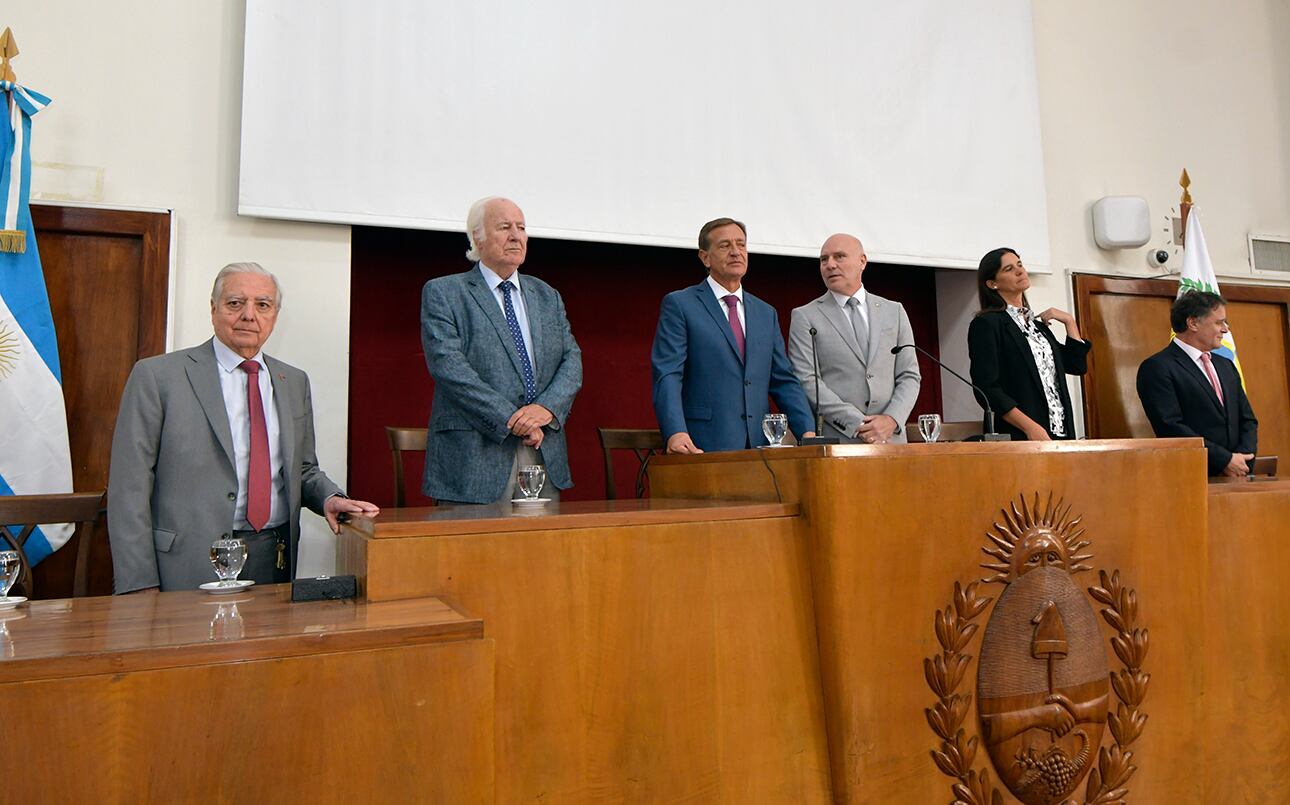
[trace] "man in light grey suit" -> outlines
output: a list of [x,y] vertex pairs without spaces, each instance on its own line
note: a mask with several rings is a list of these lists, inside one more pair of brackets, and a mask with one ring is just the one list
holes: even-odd
[[517,467],[534,464],[545,465],[547,478],[542,498],[558,498],[559,490],[572,487],[564,426],[582,381],[581,353],[573,337],[560,294],[542,280],[518,272],[528,253],[524,214],[514,202],[493,196],[474,203],[467,216],[468,258],[477,263],[465,273],[432,279],[423,288],[421,313],[423,352],[435,386],[429,422],[423,492],[443,503],[490,503],[515,498]]
[[[824,420],[824,435],[838,437],[845,443],[868,443],[907,442],[904,426],[919,394],[922,379],[913,350],[904,350],[893,356],[890,349],[898,345],[913,344],[912,328],[902,304],[866,292],[861,279],[868,258],[859,239],[847,234],[835,234],[821,246],[820,271],[828,292],[791,312],[790,347],[792,366],[811,402]],[[819,400],[815,400],[816,380],[812,357],[811,329],[815,329],[819,372]]]
[[214,337],[199,346],[138,361],[127,380],[113,437],[108,494],[108,519],[116,593],[192,589],[217,579],[209,558],[212,540],[236,536],[246,541],[249,553],[241,577],[263,583],[290,581],[296,561],[301,505],[326,516],[333,532],[339,531],[338,518],[347,513],[377,514],[371,503],[348,499],[317,465],[309,381],[304,372],[263,354],[261,348],[276,324],[282,296],[276,278],[256,263],[233,263],[218,272],[210,299]]

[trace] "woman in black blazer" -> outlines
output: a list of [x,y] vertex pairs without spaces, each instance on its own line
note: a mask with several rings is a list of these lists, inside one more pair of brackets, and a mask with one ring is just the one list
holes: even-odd
[[[968,334],[971,378],[983,390],[996,417],[1003,419],[998,430],[1012,434],[1014,440],[1074,439],[1075,435],[1072,408],[1065,375],[1084,375],[1091,343],[1083,340],[1072,314],[1052,307],[1036,315],[1031,312],[1024,292],[1030,287],[1030,279],[1016,251],[1002,247],[985,254],[978,267],[978,292],[981,309],[970,325]],[[1049,322],[1055,320],[1064,324],[1067,338],[1060,344],[1050,331]]]

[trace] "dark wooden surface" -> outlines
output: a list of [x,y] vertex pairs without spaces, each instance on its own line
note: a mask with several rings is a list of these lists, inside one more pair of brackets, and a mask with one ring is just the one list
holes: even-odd
[[[131,212],[33,204],[31,209],[59,345],[73,469],[73,488],[77,491],[101,490],[107,487],[111,439],[122,390],[131,368],[138,359],[164,352],[168,286],[170,222],[169,213]],[[72,596],[78,536],[35,568],[38,595],[51,598]],[[89,558],[88,588],[91,594],[108,594],[111,590],[111,561],[104,519],[95,527]]]

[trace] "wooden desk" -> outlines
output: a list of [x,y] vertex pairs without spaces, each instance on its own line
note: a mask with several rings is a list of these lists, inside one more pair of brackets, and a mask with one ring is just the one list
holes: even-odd
[[369,605],[351,602],[289,603],[288,585],[258,587],[226,598],[186,592],[32,602],[0,615],[0,712],[12,750],[0,753],[0,779],[6,802],[307,802],[410,801],[443,803],[492,802],[493,645],[482,637],[482,624],[431,598]]
[[1208,489],[1208,578],[1205,588],[1196,592],[1205,599],[1207,646],[1203,697],[1210,715],[1211,741],[1206,763],[1212,771],[1207,777],[1206,802],[1290,802],[1290,717],[1283,708],[1290,695],[1290,618],[1287,614],[1286,568],[1290,566],[1290,480],[1258,478],[1248,482],[1212,483]]
[[[949,802],[951,778],[941,773],[928,755],[940,745],[923,712],[936,701],[924,673],[924,660],[942,653],[933,626],[935,612],[949,607],[955,586],[983,578],[987,533],[1003,520],[1000,510],[1036,494],[1064,499],[1081,518],[1094,569],[1120,570],[1125,584],[1136,590],[1138,619],[1149,630],[1147,728],[1131,748],[1138,770],[1129,785],[1131,801],[1185,803],[1240,801],[1221,797],[1206,799],[1210,754],[1220,750],[1209,728],[1214,711],[1204,694],[1216,588],[1209,553],[1204,450],[1198,438],[1037,443],[825,446],[654,458],[649,471],[653,495],[774,501],[800,504],[810,543],[810,563],[835,801],[848,803]],[[1252,790],[1275,791],[1278,796],[1255,801],[1290,801],[1290,788],[1267,781],[1284,780],[1285,716],[1272,709],[1261,723],[1267,730],[1249,737],[1282,757],[1261,767],[1244,757],[1213,778],[1216,787],[1233,774],[1246,775]],[[1257,569],[1249,558],[1240,566],[1269,580],[1259,617],[1273,619],[1271,585],[1285,564],[1274,560]],[[980,633],[963,652],[972,658],[959,693],[975,694]],[[1275,645],[1260,638],[1261,666],[1285,657],[1285,641]],[[1211,682],[1240,691],[1238,678],[1213,671]],[[1099,583],[1096,571],[1075,576],[1080,590]],[[977,732],[974,706],[963,723],[969,737]],[[1001,587],[983,584],[980,594],[999,599]],[[1284,635],[1284,627],[1268,624],[1264,636]],[[983,744],[972,766],[988,767]],[[1107,646],[1111,671],[1121,666]],[[1258,695],[1266,694],[1287,692],[1273,685]],[[1238,585],[1226,595],[1246,596]]]
[[496,790],[499,803],[616,803],[621,802],[820,803],[829,801],[828,768],[805,536],[794,504],[660,500],[556,503],[535,511],[505,505],[384,511],[376,520],[359,519],[343,531],[338,546],[339,571],[359,574],[369,600],[432,595],[483,619],[487,635],[496,642]]

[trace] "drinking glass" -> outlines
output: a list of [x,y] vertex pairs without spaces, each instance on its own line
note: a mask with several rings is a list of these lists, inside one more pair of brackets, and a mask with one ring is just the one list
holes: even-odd
[[764,416],[762,424],[763,433],[767,439],[771,448],[783,447],[782,442],[788,431],[788,417],[784,414],[771,413]]
[[940,434],[942,422],[939,414],[921,414],[918,419],[919,429],[924,441],[928,443],[935,443],[938,439]]
[[20,574],[21,566],[19,555],[16,551],[10,550],[0,551],[0,597],[6,597]]
[[224,587],[234,586],[247,557],[247,547],[244,540],[237,538],[226,539],[222,538],[212,542],[210,550],[210,559],[220,580],[219,586]]
[[537,499],[545,483],[545,468],[539,465],[528,465],[519,467],[518,474],[518,487],[524,498],[530,500]]

